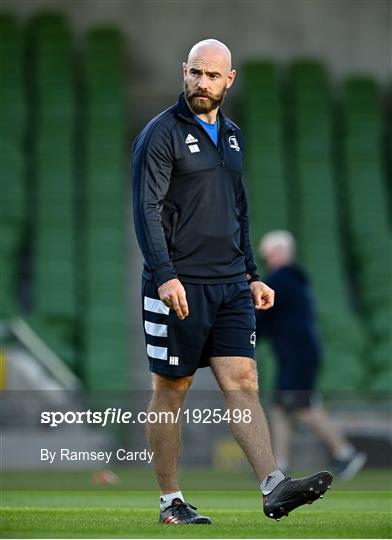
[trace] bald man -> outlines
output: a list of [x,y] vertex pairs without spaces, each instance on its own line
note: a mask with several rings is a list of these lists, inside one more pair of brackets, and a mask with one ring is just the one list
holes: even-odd
[[[223,115],[220,107],[237,74],[232,67],[230,50],[214,38],[195,44],[183,66],[184,90],[177,103],[151,120],[136,138],[133,147],[133,203],[136,234],[144,259],[142,282],[143,323],[153,390],[149,411],[176,413],[182,406],[197,369],[210,366],[229,409],[250,410],[251,422],[230,423],[234,436],[244,451],[258,478],[264,498],[264,511],[268,517],[278,519],[300,505],[318,499],[331,484],[332,474],[324,472],[299,480],[288,479],[278,469],[272,453],[267,423],[258,399],[258,385],[255,358],[255,309],[267,310],[274,304],[274,291],[260,281],[251,248],[246,197],[242,179],[243,159],[243,137],[239,127]],[[147,432],[150,446],[154,454],[153,464],[160,490],[160,522],[170,524],[210,524],[210,518],[201,515],[184,500],[177,478],[180,444],[180,422],[147,424]]]

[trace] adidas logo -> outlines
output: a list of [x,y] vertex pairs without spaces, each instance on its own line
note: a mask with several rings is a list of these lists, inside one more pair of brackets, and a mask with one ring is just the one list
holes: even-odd
[[195,138],[192,134],[188,134],[185,140],[186,145],[187,144],[196,143],[198,142],[198,139]]
[[264,486],[266,487],[273,478],[275,476],[271,475],[268,475],[265,481],[265,482]]

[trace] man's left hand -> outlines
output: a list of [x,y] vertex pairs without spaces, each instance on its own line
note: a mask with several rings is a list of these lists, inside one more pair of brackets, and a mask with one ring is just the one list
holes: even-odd
[[270,308],[274,305],[274,298],[275,294],[274,290],[269,287],[264,283],[259,281],[255,281],[249,284],[251,291],[254,304],[256,310],[266,310]]

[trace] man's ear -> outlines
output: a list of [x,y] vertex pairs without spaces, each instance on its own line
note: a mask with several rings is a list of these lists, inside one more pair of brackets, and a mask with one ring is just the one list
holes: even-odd
[[233,83],[237,73],[235,69],[231,69],[227,77],[227,88],[229,88],[231,87]]
[[187,71],[188,67],[186,62],[183,62],[182,66],[183,68],[183,76],[184,80],[187,74]]

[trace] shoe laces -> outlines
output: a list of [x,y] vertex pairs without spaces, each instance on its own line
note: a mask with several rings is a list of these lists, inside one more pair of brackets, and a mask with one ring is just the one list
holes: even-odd
[[195,514],[194,510],[198,509],[192,505],[188,503],[186,503],[180,499],[174,499],[169,507],[173,509],[173,514],[176,514],[178,517],[187,519],[192,518],[196,515]]

